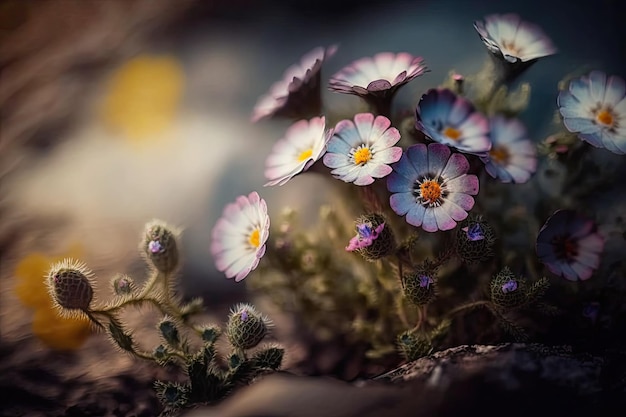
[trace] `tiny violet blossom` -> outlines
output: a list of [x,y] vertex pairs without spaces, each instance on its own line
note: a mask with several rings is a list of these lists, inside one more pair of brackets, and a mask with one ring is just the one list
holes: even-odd
[[380,96],[386,96],[393,95],[402,86],[428,71],[422,58],[406,53],[381,52],[371,57],[365,57],[355,61],[332,76],[329,82],[329,89],[335,92],[358,95],[364,97],[369,95]]
[[437,143],[432,143],[427,146],[423,144],[416,144],[409,147],[402,156],[399,162],[393,165],[393,172],[389,176],[387,182],[387,188],[391,192],[390,201],[391,208],[400,216],[406,216],[406,221],[413,226],[422,227],[425,231],[432,232],[439,230],[450,230],[457,226],[457,222],[464,220],[474,205],[474,200],[472,196],[478,194],[479,186],[478,178],[474,175],[468,175],[469,163],[466,157],[459,153],[451,154],[450,147]]
[[626,154],[626,84],[624,79],[614,75],[609,77],[602,71],[593,71],[589,74],[570,81],[568,89],[560,92],[557,101],[559,111],[563,118],[564,125],[570,132],[577,133],[579,138],[598,148],[604,148],[616,154]]
[[364,248],[372,245],[373,241],[377,239],[384,228],[386,223],[382,223],[375,228],[373,228],[371,223],[366,223],[356,225],[357,231],[357,235],[350,240],[349,245],[345,249],[350,252]]
[[464,227],[460,230],[466,232],[467,238],[470,241],[477,241],[484,240],[485,238],[484,234],[480,226],[481,225],[477,223],[473,224],[474,225]]
[[425,288],[429,288],[431,284],[435,283],[434,282],[432,278],[425,275],[420,275],[419,278],[419,283],[420,287]]
[[509,63],[526,62],[547,56],[555,54],[557,50],[551,41],[539,26],[522,20],[518,14],[493,14],[485,17],[483,21],[478,21],[474,22],[474,27],[485,45],[491,53],[503,58]]
[[368,185],[374,182],[375,178],[383,178],[393,171],[389,164],[398,161],[402,154],[402,147],[393,146],[400,140],[400,133],[396,128],[392,127],[389,119],[383,116],[375,116],[370,113],[359,113],[354,116],[354,121],[346,119],[338,122],[334,130],[334,134],[328,143],[327,152],[324,156],[323,163],[328,167],[332,169],[331,174],[336,178],[348,183],[353,183],[360,186]]
[[320,89],[321,69],[324,62],[335,54],[337,47],[333,45],[327,48],[319,47],[312,50],[301,58],[300,62],[289,67],[285,72],[281,80],[273,84],[268,93],[260,97],[254,108],[251,120],[256,122],[262,119],[277,116],[301,118],[300,117],[320,115],[321,109],[321,93]]
[[275,144],[270,155],[266,161],[265,175],[268,180],[265,186],[283,185],[295,176],[309,169],[325,153],[327,144],[334,131],[333,129],[325,129],[325,117],[317,117],[310,120],[300,120],[289,127],[284,138]]
[[501,115],[496,115],[490,119],[490,135],[492,146],[488,154],[480,158],[485,164],[485,168],[488,174],[504,183],[526,183],[537,169],[537,153],[536,148],[532,141],[527,138],[526,128],[520,120],[514,118],[508,119]]
[[164,248],[163,247],[159,241],[154,240],[149,242],[148,247],[151,253],[157,253],[162,252]]
[[435,88],[427,91],[421,98],[416,108],[416,128],[434,141],[456,148],[461,152],[483,156],[491,149],[491,141],[489,137],[489,120],[481,113],[476,111],[472,103],[464,97],[457,95],[447,88]]
[[238,196],[234,202],[229,204],[224,208],[222,216],[217,222],[211,233],[212,240],[210,250],[213,256],[218,270],[224,272],[227,278],[234,278],[236,282],[243,280],[249,273],[257,267],[266,250],[266,242],[269,236],[270,221],[265,200],[261,198],[257,192],[252,192],[247,196]]
[[517,282],[515,280],[511,280],[504,283],[501,288],[503,293],[508,293],[513,292],[517,290],[518,286]]
[[549,217],[540,230],[537,238],[536,249],[539,260],[553,273],[572,281],[589,279],[595,270],[599,267],[601,254],[604,248],[604,238],[598,233],[596,224],[591,220],[584,217],[573,210],[557,210],[553,215]]

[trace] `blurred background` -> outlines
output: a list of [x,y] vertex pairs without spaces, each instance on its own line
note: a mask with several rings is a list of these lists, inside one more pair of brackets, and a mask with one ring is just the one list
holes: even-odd
[[[71,255],[81,257],[97,274],[99,299],[109,297],[108,281],[115,272],[126,272],[141,280],[145,269],[137,248],[144,223],[156,217],[183,228],[184,269],[181,275],[181,291],[188,296],[203,296],[209,309],[222,321],[228,305],[245,297],[245,284],[227,280],[215,270],[209,250],[210,232],[225,204],[256,189],[268,202],[271,216],[287,206],[315,213],[317,207],[329,199],[322,179],[305,175],[279,188],[263,188],[263,166],[272,145],[282,136],[288,124],[280,121],[249,122],[256,99],[281,77],[285,69],[314,47],[338,44],[338,53],[323,66],[322,81],[355,59],[384,51],[405,52],[423,56],[431,72],[407,85],[400,93],[396,104],[411,109],[425,90],[442,82],[452,68],[463,75],[480,69],[487,53],[471,24],[488,14],[514,12],[542,27],[559,49],[559,54],[541,60],[524,75],[534,88],[529,109],[522,117],[537,142],[548,136],[555,109],[558,82],[568,74],[596,69],[625,76],[626,34],[620,0],[570,1],[519,0],[504,2],[492,0],[330,1],[177,0],[6,0],[0,1],[0,278],[0,339],[4,346],[30,346],[33,356],[6,355],[1,369],[14,368],[34,356],[51,355],[48,349],[60,342],[43,331],[50,324],[36,319],[40,301],[29,283],[39,280],[48,261]],[[324,92],[327,107],[337,109],[358,105],[357,98]],[[114,353],[98,336],[88,341],[86,349],[97,349],[104,356]],[[89,371],[109,375],[133,363],[124,358],[117,367]],[[80,340],[83,330],[71,328],[72,336]],[[74,365],[94,362],[86,359],[72,359]],[[33,331],[45,336],[33,339]]]

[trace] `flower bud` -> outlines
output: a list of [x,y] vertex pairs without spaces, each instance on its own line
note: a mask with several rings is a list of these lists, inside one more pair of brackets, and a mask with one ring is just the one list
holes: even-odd
[[147,258],[158,271],[164,273],[171,273],[177,268],[179,259],[177,239],[176,232],[163,222],[156,220],[147,224],[145,230],[144,237],[142,241],[142,249]]
[[511,309],[519,307],[527,303],[527,298],[525,281],[515,276],[508,267],[504,267],[496,276],[492,278],[490,285],[491,300],[495,305],[504,309]]
[[158,325],[158,328],[164,341],[170,346],[175,348],[180,345],[180,339],[179,332],[176,325],[172,319],[168,317],[164,317]]
[[419,306],[426,305],[436,297],[436,280],[434,275],[434,271],[429,271],[428,268],[419,268],[414,272],[403,275],[403,291],[406,298],[415,305]]
[[398,335],[396,342],[399,350],[404,359],[408,361],[413,361],[430,354],[433,348],[429,339],[423,335],[415,333],[411,331],[406,331]]
[[268,333],[273,323],[266,317],[259,313],[253,305],[241,303],[235,306],[230,312],[226,330],[227,338],[234,347],[240,349],[249,349],[254,347],[259,344]]
[[131,294],[135,291],[136,287],[133,280],[129,276],[122,274],[117,274],[112,280],[112,284],[113,290],[116,295],[123,296]]
[[375,213],[361,216],[356,220],[356,228],[357,234],[350,240],[349,244],[346,248],[347,251],[353,251],[359,253],[365,259],[372,262],[392,254],[396,248],[395,238],[392,230],[385,222],[385,217],[381,214]]
[[277,370],[281,367],[284,355],[284,350],[282,347],[274,345],[266,346],[266,347],[255,353],[252,359],[256,367],[263,369]]
[[459,224],[456,235],[455,245],[457,254],[463,262],[470,264],[487,260],[493,256],[493,245],[495,241],[495,234],[491,225],[480,216],[471,216]]
[[63,309],[88,311],[94,295],[91,278],[93,274],[86,266],[85,264],[71,259],[66,259],[52,265],[47,277],[47,283],[50,295],[57,306]]

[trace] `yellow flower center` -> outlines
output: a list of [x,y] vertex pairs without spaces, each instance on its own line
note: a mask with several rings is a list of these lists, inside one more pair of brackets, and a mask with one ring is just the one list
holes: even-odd
[[599,112],[596,117],[596,121],[604,125],[608,126],[612,126],[614,122],[614,118],[612,112],[606,109]]
[[353,156],[355,165],[361,165],[367,163],[372,157],[372,155],[368,147],[364,147],[359,149],[355,152]]
[[501,147],[499,148],[492,148],[489,152],[490,158],[496,162],[501,164],[506,163],[509,159],[510,155],[506,148]]
[[248,243],[255,248],[258,248],[260,244],[260,232],[258,228],[255,228],[252,232],[248,238]]
[[461,131],[457,129],[450,127],[448,127],[443,130],[443,134],[447,137],[451,139],[456,141],[457,140],[461,137]]
[[312,154],[312,149],[308,149],[302,152],[301,152],[298,158],[298,162],[302,162],[310,158]]
[[420,185],[420,194],[423,200],[424,200],[430,204],[435,204],[440,197],[442,193],[441,186],[435,181],[431,180],[427,180]]

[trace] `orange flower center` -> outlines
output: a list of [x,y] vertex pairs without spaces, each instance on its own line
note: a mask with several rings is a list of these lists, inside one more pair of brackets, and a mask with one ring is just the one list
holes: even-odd
[[490,158],[496,162],[502,164],[502,163],[506,163],[509,159],[510,155],[507,149],[502,147],[498,147],[500,148],[492,148],[489,152]]
[[354,156],[353,154],[355,166],[356,165],[361,165],[367,163],[372,157],[372,155],[368,147],[364,147],[355,151]]
[[436,181],[428,180],[420,185],[420,194],[423,199],[430,204],[436,203],[441,196],[442,192],[441,187]]
[[607,110],[603,110],[598,113],[596,117],[596,121],[606,126],[612,126],[614,122],[614,117],[611,111]]
[[443,134],[447,137],[451,139],[456,141],[457,140],[461,137],[461,131],[457,129],[451,127],[447,127],[443,130]]

